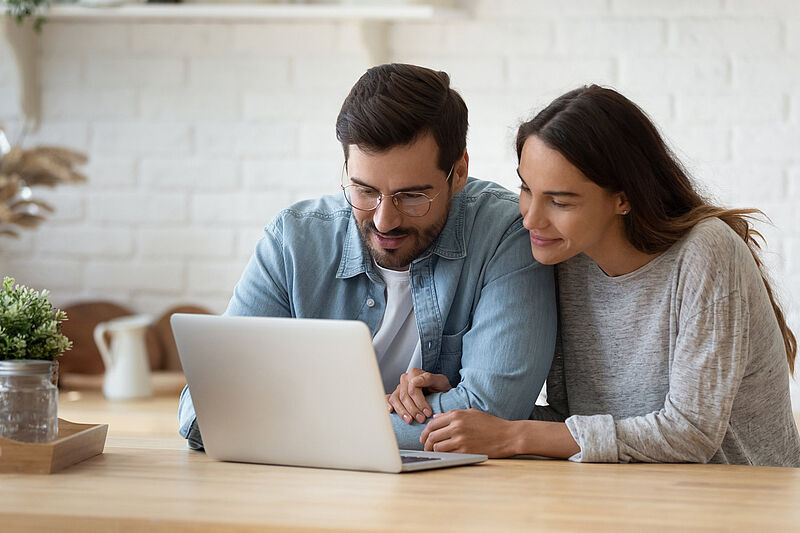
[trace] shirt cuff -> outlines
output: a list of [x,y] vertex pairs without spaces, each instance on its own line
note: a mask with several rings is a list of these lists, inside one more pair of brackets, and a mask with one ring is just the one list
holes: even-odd
[[618,462],[615,422],[610,414],[586,416],[576,415],[566,418],[566,426],[580,448],[580,452],[570,457],[569,461],[580,462],[603,463],[614,463]]

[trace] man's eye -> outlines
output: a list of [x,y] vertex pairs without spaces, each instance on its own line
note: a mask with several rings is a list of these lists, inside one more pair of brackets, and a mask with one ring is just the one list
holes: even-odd
[[426,195],[418,193],[403,193],[396,196],[398,200],[404,204],[409,205],[414,205],[423,203],[429,200]]
[[377,197],[378,195],[377,191],[373,189],[368,187],[363,187],[357,186],[353,188],[354,192],[362,196],[373,197]]
[[552,200],[551,203],[554,207],[562,208],[564,207],[568,207],[570,204],[563,203]]
[[530,190],[527,185],[523,184],[522,183],[519,187],[520,191],[526,193],[530,193]]

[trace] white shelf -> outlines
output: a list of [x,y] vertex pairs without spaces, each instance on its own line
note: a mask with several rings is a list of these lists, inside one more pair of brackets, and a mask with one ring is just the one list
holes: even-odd
[[[386,25],[396,21],[429,20],[443,18],[463,18],[467,13],[462,10],[435,6],[435,0],[430,4],[404,4],[400,2],[380,4],[331,4],[199,3],[159,4],[129,3],[113,6],[92,6],[73,4],[54,4],[43,14],[49,22],[78,22],[99,23],[112,21],[119,22],[200,22],[227,21],[241,23],[259,23],[319,20],[328,21],[347,20],[359,22],[360,30],[371,64],[379,64],[389,60]],[[29,21],[22,27],[18,27],[9,17],[5,17],[5,37],[14,51],[20,78],[21,105],[26,122],[34,131],[38,128],[40,117],[40,94],[36,48],[36,41]],[[46,23],[41,31],[48,32]],[[3,24],[0,20],[0,30]]]
[[454,9],[439,8],[431,5],[417,4],[395,5],[277,4],[180,3],[182,4],[128,4],[104,7],[93,7],[61,4],[53,5],[45,14],[47,19],[53,21],[144,21],[175,20],[260,22],[302,20],[351,20],[387,22],[409,20],[425,20],[444,17],[462,17],[464,12]]

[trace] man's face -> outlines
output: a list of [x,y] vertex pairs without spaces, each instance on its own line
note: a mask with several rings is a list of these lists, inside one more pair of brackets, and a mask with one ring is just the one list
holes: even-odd
[[432,135],[426,134],[410,144],[394,147],[382,153],[371,153],[360,150],[356,145],[350,145],[347,171],[349,182],[372,188],[387,196],[399,192],[421,192],[434,199],[427,214],[420,217],[409,216],[399,211],[388,196],[384,197],[378,207],[371,211],[352,210],[359,230],[374,260],[382,267],[395,270],[407,270],[411,262],[427,249],[440,233],[446,222],[452,198],[465,184],[467,172],[467,153],[455,165],[450,182],[446,181],[447,173],[438,167],[438,147]]

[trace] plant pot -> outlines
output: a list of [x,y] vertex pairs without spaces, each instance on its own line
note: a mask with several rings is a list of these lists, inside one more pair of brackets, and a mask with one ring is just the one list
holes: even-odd
[[0,437],[22,442],[36,442],[41,443],[54,441],[58,434],[58,420],[57,416],[58,392],[54,382],[54,362],[38,360],[8,360],[0,362]]

